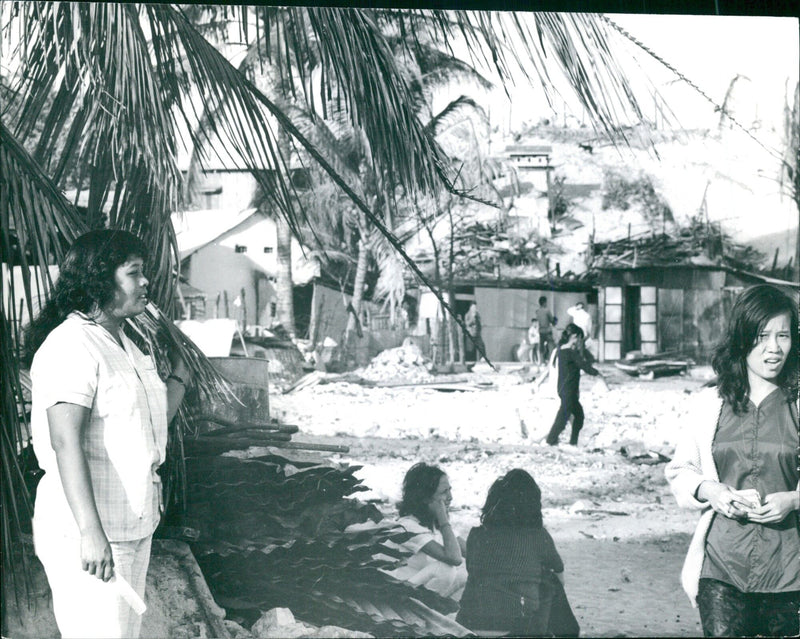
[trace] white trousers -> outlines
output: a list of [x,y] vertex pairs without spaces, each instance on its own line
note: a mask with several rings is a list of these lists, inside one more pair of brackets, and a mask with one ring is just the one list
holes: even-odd
[[[94,638],[103,639],[139,638],[141,618],[121,596],[115,584],[101,580],[82,569],[80,555],[80,540],[59,535],[58,531],[46,530],[34,523],[34,537],[36,553],[44,567],[52,593],[54,614],[62,639]],[[142,539],[124,542],[111,542],[115,573],[124,578],[143,600],[150,555],[152,535]]]

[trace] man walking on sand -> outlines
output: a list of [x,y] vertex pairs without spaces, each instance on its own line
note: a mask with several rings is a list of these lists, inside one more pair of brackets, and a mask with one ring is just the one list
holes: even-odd
[[557,322],[557,318],[553,315],[547,306],[547,297],[542,295],[539,299],[539,307],[536,311],[536,318],[539,327],[539,331],[541,358],[542,362],[547,362],[551,353],[555,347],[553,328]]

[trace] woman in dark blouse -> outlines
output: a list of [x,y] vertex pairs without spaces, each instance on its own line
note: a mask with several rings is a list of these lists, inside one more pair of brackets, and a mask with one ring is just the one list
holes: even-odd
[[521,469],[514,469],[492,484],[481,515],[481,526],[472,529],[467,539],[466,558],[468,576],[457,620],[480,636],[489,632],[504,632],[516,636],[539,636],[578,637],[579,628],[567,601],[563,588],[563,563],[548,532],[543,526],[540,489],[530,474]]
[[[666,473],[677,499],[685,505],[705,508],[697,533],[684,568],[684,585],[691,596],[695,592],[705,636],[793,636],[800,633],[800,530],[797,523],[800,506],[800,440],[797,409],[798,357],[798,305],[773,286],[761,285],[746,290],[735,302],[725,337],[713,356],[712,364],[719,378],[715,422],[693,425],[688,436],[679,445]],[[697,584],[686,583],[689,574],[697,575]]]

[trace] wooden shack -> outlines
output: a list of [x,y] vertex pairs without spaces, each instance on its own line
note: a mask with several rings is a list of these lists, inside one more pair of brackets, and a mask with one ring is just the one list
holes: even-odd
[[724,329],[726,320],[735,296],[745,287],[760,283],[770,283],[796,293],[800,284],[771,278],[721,265],[689,264],[634,266],[630,267],[603,266],[597,269],[598,302],[601,327],[598,333],[600,343],[600,360],[605,361],[618,360],[633,350],[648,354],[671,352],[694,359],[697,363],[708,363],[713,347]]

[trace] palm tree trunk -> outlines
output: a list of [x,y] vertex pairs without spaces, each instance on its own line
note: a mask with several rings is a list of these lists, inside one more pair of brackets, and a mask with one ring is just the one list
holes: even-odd
[[292,235],[289,225],[281,215],[276,215],[277,236],[276,259],[276,307],[277,319],[290,335],[294,337],[295,331],[293,300],[292,257],[291,243]]
[[361,310],[369,256],[369,246],[363,234],[358,243],[358,254],[357,265],[353,289],[353,295],[351,300],[351,304],[354,312],[349,315],[346,333],[346,342],[349,346],[350,341],[350,337],[356,328],[356,321],[361,322]]
[[[289,224],[280,213],[275,216],[276,222],[276,311],[277,318],[280,323],[291,336],[295,337],[295,324],[293,300],[292,255],[292,232]],[[291,153],[291,141],[287,132],[282,129],[277,136],[281,154],[288,164]]]

